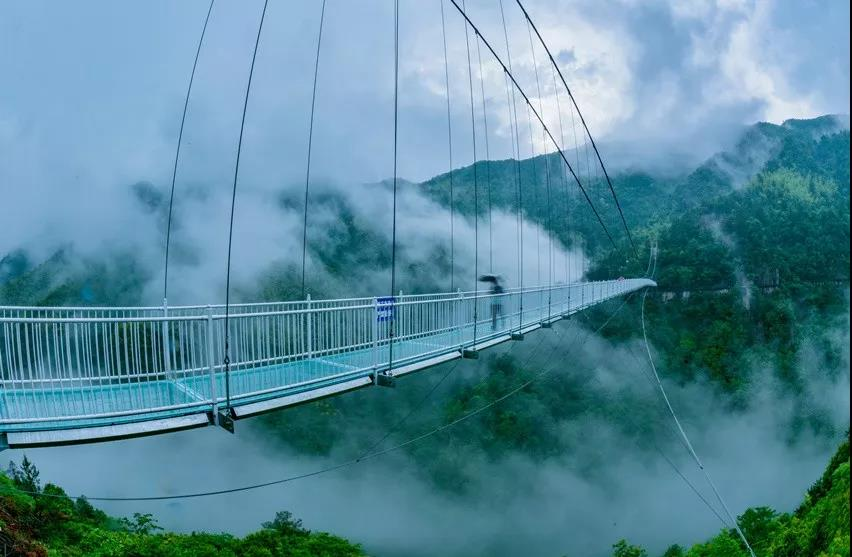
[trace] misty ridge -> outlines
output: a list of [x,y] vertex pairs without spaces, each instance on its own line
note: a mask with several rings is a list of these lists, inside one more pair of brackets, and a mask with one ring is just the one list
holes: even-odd
[[[167,504],[106,504],[108,513],[152,512],[168,529],[249,532],[284,508],[314,527],[358,541],[373,555],[604,555],[622,537],[660,553],[673,543],[692,544],[718,530],[718,523],[671,470],[659,452],[671,455],[682,470],[690,468],[650,382],[639,328],[639,299],[620,307],[617,301],[556,326],[553,333],[501,348],[474,363],[446,364],[407,380],[392,391],[371,389],[242,422],[235,438],[204,430],[101,446],[26,451],[47,479],[74,493],[127,494],[158,485],[165,492],[254,481],[313,470],[359,454],[405,417],[446,373],[447,377],[423,409],[410,417],[385,443],[399,442],[460,415],[541,370],[552,370],[548,377],[487,414],[421,444],[343,472],[272,490],[228,496],[217,506],[202,500]],[[639,231],[640,257],[629,263],[638,277],[646,270],[648,238],[659,239],[659,290],[729,288],[727,293],[667,300],[651,293],[647,302],[650,340],[683,421],[733,507],[768,505],[780,510],[794,509],[849,425],[848,119],[831,117],[752,126],[730,148],[693,167],[654,172],[628,161],[613,174],[614,184],[631,219],[651,224]],[[0,301],[9,304],[161,304],[163,240],[168,198],[163,186],[133,181],[110,201],[111,213],[66,229],[80,232],[73,237],[40,230],[18,246],[6,239],[0,264]],[[316,297],[375,295],[389,288],[391,195],[387,182],[347,185],[328,180],[312,188],[307,269],[310,292]],[[544,187],[547,163],[554,183],[563,179],[555,154],[521,161],[521,178],[528,186],[524,208],[525,284],[610,277],[623,262],[612,260],[594,222],[582,214],[579,196],[557,183],[559,219],[549,218]],[[299,189],[247,185],[238,197],[233,268],[235,301],[293,299],[299,296],[302,208]],[[169,304],[218,301],[223,295],[225,233],[228,198],[201,183],[180,188],[175,204]],[[518,280],[514,161],[477,162],[480,175],[490,172],[491,215],[491,239],[484,206],[474,220],[472,167],[454,170],[455,285],[474,287],[473,226],[479,222],[479,268],[504,274],[511,286]],[[401,183],[399,200],[398,283],[407,294],[450,289],[448,174],[419,183]],[[600,180],[589,187],[608,224],[618,218]],[[769,275],[781,277],[772,293],[749,287]],[[195,454],[207,454],[217,464],[200,470],[191,463]],[[780,200],[775,213],[760,214],[766,195]],[[812,238],[812,246],[786,239],[783,229]],[[812,285],[820,272],[846,284]],[[114,474],[78,474],[109,462]],[[51,222],[53,209],[46,201],[33,210],[49,212],[36,221]],[[611,324],[595,332],[617,308]]]

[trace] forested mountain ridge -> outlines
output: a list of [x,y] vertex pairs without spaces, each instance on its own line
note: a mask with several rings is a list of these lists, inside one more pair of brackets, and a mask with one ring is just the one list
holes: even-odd
[[[808,253],[824,252],[835,279],[848,279],[848,250],[842,251],[844,224],[848,224],[849,175],[849,138],[847,118],[827,115],[813,120],[789,120],[781,125],[762,123],[749,127],[731,150],[720,153],[692,171],[681,169],[671,174],[653,175],[638,169],[626,169],[613,175],[613,184],[640,249],[650,234],[660,238],[662,291],[668,286],[664,269],[670,259],[695,251],[666,234],[697,233],[702,244],[714,230],[707,222],[721,223],[708,256],[726,255],[752,232],[745,217],[751,206],[769,209],[759,195],[793,203],[778,215],[798,219],[793,227],[787,222],[775,224],[809,239],[826,239],[825,245]],[[130,248],[120,246],[82,254],[71,241],[47,251],[19,249],[0,255],[0,305],[127,305],[161,302],[145,298],[147,284],[158,277],[155,262],[143,260]],[[516,180],[520,180],[524,218],[546,228],[567,247],[582,245],[596,264],[592,276],[644,271],[647,253],[642,253],[626,269],[624,259],[616,258],[557,153],[526,160],[478,161],[480,199],[479,214],[482,221],[488,199],[494,208],[514,214],[518,207]],[[346,285],[372,286],[371,275],[389,266],[390,246],[383,227],[357,208],[354,200],[334,189],[319,186],[311,201],[318,213],[337,216],[313,223],[308,250],[316,259],[314,297],[344,295]],[[295,262],[272,259],[254,283],[235,292],[239,299],[293,298],[298,271]],[[425,257],[399,253],[401,273],[413,283],[410,291],[441,287],[449,264],[446,246],[437,243]],[[590,179],[582,158],[579,173],[589,194],[621,248],[626,241],[610,193],[600,174]],[[676,278],[673,287],[692,279],[697,289],[735,284],[733,263],[718,260],[718,269],[684,260],[675,265],[688,275]],[[142,181],[127,189],[140,211],[153,215],[154,240],[164,231],[168,200],[156,186]],[[454,207],[458,215],[473,215],[473,165],[453,170]],[[421,192],[443,207],[449,206],[449,172],[419,184],[402,182],[400,188]],[[178,232],[173,249],[174,264],[193,265],[192,246],[184,244]],[[780,271],[795,277],[798,267],[795,260],[771,269],[764,263],[747,272],[755,277]],[[283,192],[273,201],[282,212],[300,208],[301,201],[295,192]],[[745,188],[755,176],[779,170],[788,172],[762,182],[767,188]],[[180,232],[182,197],[178,197],[174,227]],[[550,175],[552,202],[547,206],[546,181]],[[800,226],[823,226],[821,230],[800,230]],[[815,189],[807,198],[802,196],[803,189]],[[183,197],[199,197],[192,188]],[[755,254],[748,261],[755,264],[761,258]]]

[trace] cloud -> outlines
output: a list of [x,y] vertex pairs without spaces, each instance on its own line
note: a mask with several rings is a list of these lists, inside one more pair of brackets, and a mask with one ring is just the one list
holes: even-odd
[[[422,466],[405,452],[392,453],[340,471],[271,488],[214,498],[157,503],[102,503],[110,513],[153,512],[165,527],[182,531],[205,530],[246,534],[280,510],[290,510],[312,529],[327,530],[364,544],[375,555],[548,555],[571,554],[609,556],[609,546],[623,536],[659,555],[671,543],[693,544],[717,532],[721,525],[651,447],[637,445],[635,434],[624,427],[629,420],[659,416],[656,441],[711,501],[710,491],[677,440],[669,432],[669,420],[655,390],[643,376],[642,346],[635,342],[620,345],[592,335],[578,350],[570,340],[578,334],[579,319],[558,325],[559,334],[541,331],[512,349],[520,359],[533,358],[531,369],[553,368],[545,382],[579,382],[586,395],[622,402],[628,415],[617,418],[589,407],[573,418],[553,425],[573,450],[544,460],[506,451],[492,461],[478,452],[465,464],[475,471],[475,487],[460,495],[436,488],[421,472]],[[785,512],[794,509],[811,483],[822,473],[837,437],[804,432],[791,440],[789,424],[802,400],[827,411],[831,423],[842,431],[849,422],[848,330],[838,329],[836,341],[844,349],[835,374],[828,374],[810,354],[799,365],[814,390],[794,397],[775,386],[771,374],[756,372],[748,405],[733,412],[707,383],[679,387],[664,378],[672,400],[696,448],[734,513],[741,513],[747,506],[768,505]],[[328,458],[305,457],[270,442],[270,432],[257,420],[239,422],[236,436],[211,428],[112,443],[25,451],[41,470],[43,480],[58,482],[70,492],[104,496],[171,494],[254,483],[311,471],[348,459],[390,424],[344,416],[347,426],[344,438]],[[414,400],[442,374],[438,368],[401,382],[391,399],[374,389],[349,394],[351,407],[372,408],[368,416],[394,416],[391,406]],[[486,371],[473,362],[462,362],[453,380],[469,384],[480,380]],[[454,441],[462,441],[478,432],[475,419],[453,428]],[[400,442],[422,431],[410,422],[393,438]],[[421,456],[446,445],[445,437],[425,441]],[[434,405],[446,403],[451,389],[442,389],[435,393]],[[13,450],[8,457],[19,460],[22,452]],[[422,427],[432,427],[440,411]]]

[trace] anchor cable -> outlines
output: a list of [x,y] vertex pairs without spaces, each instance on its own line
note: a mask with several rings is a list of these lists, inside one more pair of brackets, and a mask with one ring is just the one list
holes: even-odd
[[643,338],[649,364],[656,382],[666,406],[689,453],[704,476],[719,503],[722,507],[737,533],[752,557],[756,556],[740,527],[707,470],[698,456],[671,404],[654,362],[647,335],[645,319],[645,302],[647,295],[647,290],[643,293],[641,309],[641,319]]

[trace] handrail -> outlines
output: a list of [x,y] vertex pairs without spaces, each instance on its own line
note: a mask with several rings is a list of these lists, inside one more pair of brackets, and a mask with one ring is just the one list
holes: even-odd
[[[131,308],[0,307],[0,434],[7,431],[109,425],[111,420],[145,421],[200,412],[214,412],[222,400],[225,368],[214,356],[222,353],[225,321],[217,306]],[[236,304],[228,323],[232,343],[229,375],[233,404],[237,406],[369,375],[375,383],[381,373],[448,354],[469,354],[475,347],[583,309],[616,296],[655,284],[647,279],[626,279],[509,289],[499,294],[481,291],[289,302]],[[391,320],[395,328],[393,369],[388,360]],[[539,293],[551,292],[547,302]]]

